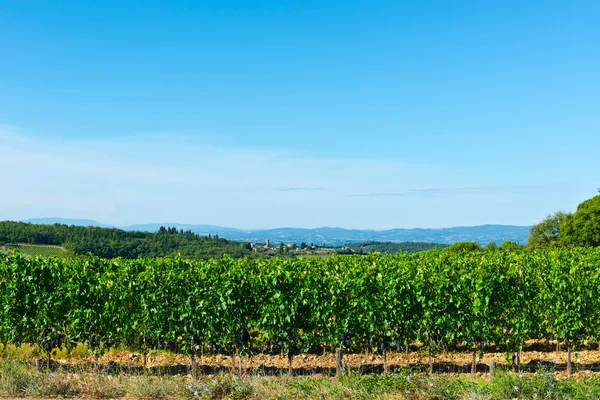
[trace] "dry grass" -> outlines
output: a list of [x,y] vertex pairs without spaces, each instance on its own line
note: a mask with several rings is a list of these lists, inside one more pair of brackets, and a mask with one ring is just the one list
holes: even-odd
[[399,371],[393,375],[363,375],[353,372],[339,378],[312,376],[290,378],[286,376],[270,377],[250,375],[243,379],[227,374],[204,376],[197,381],[186,375],[156,376],[145,374],[122,374],[108,375],[81,367],[80,371],[62,372],[39,372],[30,364],[17,360],[4,358],[0,360],[0,396],[154,399],[300,399],[379,399],[383,400],[410,399],[485,399],[528,398],[579,399],[600,398],[600,377],[593,375],[584,377],[568,378],[561,374],[543,369],[536,373],[519,374],[499,371],[494,379],[484,374],[473,376],[442,374],[429,375],[408,370]]
[[122,383],[126,397],[140,398],[145,399],[161,399],[176,398],[180,395],[185,394],[189,395],[189,393],[184,393],[184,386],[182,381],[172,377],[135,376],[130,376],[123,379]]

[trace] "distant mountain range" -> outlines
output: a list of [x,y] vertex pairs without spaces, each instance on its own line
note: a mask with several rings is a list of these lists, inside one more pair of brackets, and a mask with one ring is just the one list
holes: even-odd
[[288,228],[244,230],[219,226],[170,223],[158,223],[140,224],[121,227],[116,227],[85,219],[37,218],[23,221],[36,224],[58,224],[85,226],[91,226],[122,229],[128,231],[140,231],[155,232],[162,226],[186,230],[202,235],[214,235],[231,240],[253,242],[262,242],[269,240],[273,243],[302,243],[335,246],[350,243],[355,243],[375,241],[382,242],[424,242],[446,244],[464,241],[473,241],[485,244],[494,241],[499,244],[505,241],[511,241],[526,244],[530,226],[497,225],[487,225],[467,227],[455,227],[435,229],[421,229],[363,230],[324,227],[312,229]]

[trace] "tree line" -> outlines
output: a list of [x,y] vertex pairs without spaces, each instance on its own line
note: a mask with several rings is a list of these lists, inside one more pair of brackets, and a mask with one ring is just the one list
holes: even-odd
[[84,255],[90,253],[103,258],[113,258],[120,257],[130,259],[140,257],[162,257],[173,256],[178,254],[182,257],[200,259],[219,258],[227,254],[233,257],[249,257],[253,255],[249,243],[237,242],[211,236],[207,237],[188,231],[178,230],[173,227],[161,227],[157,233],[134,231],[129,231],[113,228],[87,227],[61,224],[47,225],[18,222],[4,221],[0,223],[0,243],[21,243],[41,245],[59,245],[76,254]]
[[445,244],[441,244],[421,242],[402,242],[398,243],[392,242],[381,242],[369,241],[371,242],[352,243],[337,247],[337,254],[368,254],[374,252],[389,254],[407,253],[410,254],[423,251],[432,250],[442,250],[450,245]]

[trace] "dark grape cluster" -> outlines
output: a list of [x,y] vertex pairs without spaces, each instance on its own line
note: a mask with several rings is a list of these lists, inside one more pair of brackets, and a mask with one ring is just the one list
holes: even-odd
[[350,348],[350,336],[349,332],[346,331],[340,340],[343,347],[347,349]]
[[396,351],[399,352],[401,351],[401,339],[398,337],[397,336],[394,340],[393,344],[396,348]]
[[263,348],[263,354],[267,354],[273,351],[273,347],[277,345],[278,343],[277,341],[273,339],[269,339],[269,340],[265,346]]
[[142,344],[146,347],[148,348],[152,348],[153,347],[153,343],[151,338],[147,335],[141,335],[140,339]]
[[391,345],[392,341],[391,337],[387,336],[385,336],[378,346],[378,354],[381,356],[383,356],[387,348]]
[[288,355],[290,355],[291,356],[300,354],[300,352],[301,346],[298,344],[293,340],[289,340],[288,343]]
[[308,354],[320,355],[323,354],[324,350],[323,346],[321,345],[313,344],[315,345],[311,345],[306,351],[307,355]]
[[194,334],[189,337],[190,342],[190,349],[193,354],[198,348],[200,344],[200,340],[198,335],[196,334]]
[[177,351],[177,347],[174,341],[166,339],[160,338],[159,338],[152,348],[157,349],[162,349],[170,351]]
[[65,336],[59,332],[56,332],[53,337],[51,337],[52,329],[47,327],[43,330],[42,337],[42,346],[44,350],[49,354],[53,349],[61,347]]
[[241,346],[245,344],[250,340],[250,336],[248,331],[246,330],[248,329],[243,329],[243,330],[239,332],[237,340],[238,345]]

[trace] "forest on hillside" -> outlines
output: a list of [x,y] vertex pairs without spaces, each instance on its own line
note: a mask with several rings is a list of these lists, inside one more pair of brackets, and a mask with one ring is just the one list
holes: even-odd
[[386,254],[391,254],[406,253],[410,254],[418,252],[436,249],[441,250],[450,246],[446,244],[440,244],[421,242],[402,242],[398,243],[392,242],[383,242],[369,241],[371,242],[353,243],[338,247],[337,254],[369,254],[375,252]]
[[42,245],[53,245],[62,246],[75,254],[86,254],[90,253],[103,258],[114,258],[161,257],[177,255],[186,258],[200,259],[219,258],[226,254],[236,258],[253,255],[252,251],[249,243],[231,241],[217,237],[203,236],[191,232],[162,227],[157,233],[135,231],[131,232],[113,228],[85,227],[73,225],[69,226],[59,224],[47,225],[5,221],[0,223],[0,243],[22,243]]
[[4,221],[0,223],[0,244],[24,244],[61,246],[76,255],[85,255],[90,253],[103,258],[113,258],[120,257],[130,259],[141,257],[165,257],[178,255],[184,258],[199,259],[220,258],[226,254],[234,258],[251,257],[271,257],[276,256],[290,258],[306,255],[355,254],[368,254],[376,251],[384,254],[411,253],[434,249],[442,249],[448,246],[429,243],[406,242],[400,243],[383,243],[377,242],[355,243],[333,248],[317,246],[318,252],[306,245],[298,247],[296,251],[291,251],[282,242],[268,250],[258,247],[262,251],[253,251],[253,246],[247,242],[232,241],[216,236],[204,236],[188,231],[179,230],[173,227],[161,227],[158,232],[125,231],[121,229],[57,224],[51,225]]

